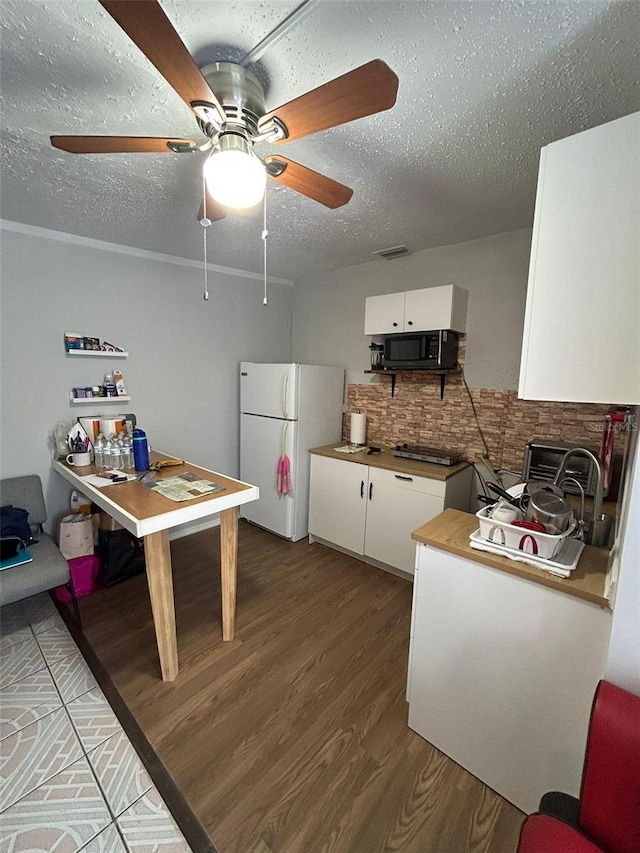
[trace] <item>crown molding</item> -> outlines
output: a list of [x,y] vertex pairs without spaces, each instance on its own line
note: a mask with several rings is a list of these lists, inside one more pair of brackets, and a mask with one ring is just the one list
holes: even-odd
[[[90,248],[113,253],[122,254],[169,264],[199,269],[204,269],[204,262],[194,260],[108,242],[52,230],[8,220],[0,219],[0,229],[11,232],[67,244]],[[214,272],[252,280],[263,281],[263,274],[212,264],[207,264],[207,270]],[[268,283],[282,284],[292,287],[293,281],[277,277],[267,276]]]

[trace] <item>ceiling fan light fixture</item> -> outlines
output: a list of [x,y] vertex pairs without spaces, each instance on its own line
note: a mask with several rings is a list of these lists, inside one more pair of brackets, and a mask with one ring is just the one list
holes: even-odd
[[232,131],[220,133],[215,148],[205,162],[203,169],[208,191],[215,200],[226,207],[237,208],[249,208],[261,201],[264,195],[266,183],[266,171],[263,163],[252,151],[251,143],[240,133]]

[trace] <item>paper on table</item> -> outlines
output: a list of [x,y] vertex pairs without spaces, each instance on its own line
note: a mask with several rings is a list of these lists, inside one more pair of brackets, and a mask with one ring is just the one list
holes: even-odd
[[[113,480],[107,478],[96,474],[91,474],[87,475],[83,475],[80,479],[81,479],[89,484],[99,488],[115,484]],[[127,481],[135,480],[137,479],[137,475],[125,473],[125,471],[111,470],[104,473],[125,477]]]
[[188,472],[186,474],[164,479],[156,482],[146,484],[149,488],[174,501],[184,501],[225,490],[224,486],[200,479],[196,476]]

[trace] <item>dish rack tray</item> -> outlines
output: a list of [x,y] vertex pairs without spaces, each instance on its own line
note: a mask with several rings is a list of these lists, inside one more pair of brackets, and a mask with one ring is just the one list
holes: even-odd
[[565,539],[565,543],[556,556],[552,559],[544,559],[525,552],[511,549],[504,546],[495,545],[482,538],[478,529],[470,535],[470,545],[474,549],[505,557],[511,560],[528,564],[563,578],[569,578],[577,566],[584,547],[584,542],[570,537]]

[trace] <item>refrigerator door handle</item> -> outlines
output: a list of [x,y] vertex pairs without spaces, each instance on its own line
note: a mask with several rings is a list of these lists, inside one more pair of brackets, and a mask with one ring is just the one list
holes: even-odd
[[284,375],[283,379],[282,400],[282,404],[283,418],[288,419],[289,417],[287,409],[287,398],[289,375],[288,370]]

